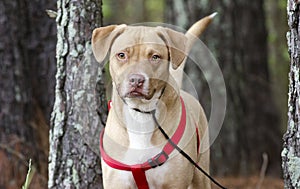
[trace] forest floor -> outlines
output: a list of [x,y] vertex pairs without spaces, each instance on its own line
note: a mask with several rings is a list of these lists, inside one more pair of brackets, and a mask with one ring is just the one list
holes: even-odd
[[[263,181],[260,187],[258,187],[258,183],[260,182],[260,178],[256,176],[252,176],[254,177],[232,177],[220,178],[216,178],[218,182],[219,182],[225,187],[229,189],[282,189],[284,188],[284,184],[282,179],[269,177],[266,177]],[[212,184],[213,185],[212,189],[218,189],[218,187],[216,185]]]

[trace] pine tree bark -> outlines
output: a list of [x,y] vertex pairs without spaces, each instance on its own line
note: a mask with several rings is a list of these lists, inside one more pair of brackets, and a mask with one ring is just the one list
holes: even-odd
[[300,41],[299,36],[299,19],[300,17],[299,2],[294,0],[288,0],[287,6],[287,10],[289,30],[287,34],[288,46],[291,62],[290,61],[289,86],[288,113],[288,121],[287,130],[283,138],[284,141],[282,153],[282,164],[284,181],[286,189],[295,188],[300,188],[300,127],[299,120],[300,116],[299,107],[300,82],[299,77],[300,67],[299,44]]
[[54,20],[49,19],[45,11],[47,9],[53,9],[56,3],[51,0],[39,1],[24,0],[20,1],[0,0],[0,170],[1,174],[0,179],[0,188],[20,188],[25,180],[28,168],[28,162],[30,158],[37,172],[34,176],[31,186],[33,188],[47,188],[47,182],[48,149],[49,115],[53,103],[54,97],[53,88],[55,84],[52,79],[55,73],[55,57],[56,29]]
[[[49,175],[48,188],[102,188],[102,179],[100,161],[98,149],[99,131],[102,127],[103,120],[97,115],[98,103],[99,99],[105,100],[102,94],[98,93],[104,91],[98,76],[102,76],[99,64],[94,59],[91,48],[91,36],[93,28],[100,27],[102,20],[101,0],[57,0],[58,9],[57,20],[57,68],[55,94],[55,101],[51,119],[50,142],[49,165]],[[104,111],[99,113],[105,115],[107,113]],[[95,90],[96,86],[99,91]]]
[[[211,149],[211,172],[219,175],[238,174],[249,175],[260,171],[262,155],[265,151],[269,158],[268,172],[272,174],[279,174],[280,166],[280,136],[281,136],[276,108],[272,98],[267,60],[267,33],[265,25],[265,18],[262,0],[248,1],[235,0],[229,1],[180,0],[176,1],[168,0],[167,4],[172,11],[168,12],[166,16],[168,20],[174,24],[187,28],[201,18],[214,12],[218,12],[217,16],[201,38],[216,57],[223,73],[226,85],[227,93],[227,102],[226,117],[220,134]],[[193,81],[197,89],[200,100],[204,107],[208,116],[210,111],[210,94],[200,69],[195,69],[192,64],[187,63],[186,71]]]

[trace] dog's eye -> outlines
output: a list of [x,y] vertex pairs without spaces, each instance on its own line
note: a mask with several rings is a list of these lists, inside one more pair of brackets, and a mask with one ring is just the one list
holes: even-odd
[[126,60],[127,59],[127,55],[124,53],[122,52],[117,54],[117,58],[120,60]]
[[151,56],[153,57],[150,58],[150,60],[152,63],[156,63],[160,61],[161,57],[159,55],[155,54]]

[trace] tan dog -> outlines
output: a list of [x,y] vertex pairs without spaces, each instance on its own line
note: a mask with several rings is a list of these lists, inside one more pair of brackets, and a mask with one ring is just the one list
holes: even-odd
[[[93,33],[92,44],[94,54],[98,62],[102,62],[110,50],[110,71],[113,83],[112,104],[112,109],[110,110],[101,145],[104,188],[121,189],[132,189],[136,188],[143,189],[152,188],[150,189],[166,188],[175,189],[210,188],[210,181],[187,160],[175,150],[171,149],[169,153],[161,152],[166,148],[171,148],[162,133],[158,130],[150,112],[155,110],[155,116],[161,126],[170,137],[174,136],[174,140],[178,140],[178,146],[182,149],[205,170],[209,173],[209,150],[199,155],[199,137],[202,145],[208,145],[208,141],[201,140],[207,127],[206,117],[198,101],[193,97],[180,89],[183,68],[186,56],[195,38],[193,35],[199,36],[215,15],[211,15],[194,24],[185,35],[170,29],[161,27],[153,27],[114,25],[95,29]],[[181,133],[179,126],[184,128]],[[180,137],[176,139],[178,132]]]

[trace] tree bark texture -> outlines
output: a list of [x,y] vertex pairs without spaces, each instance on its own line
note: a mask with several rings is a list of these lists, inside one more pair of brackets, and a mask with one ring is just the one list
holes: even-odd
[[44,10],[51,9],[55,7],[55,2],[50,0],[42,1],[20,0],[16,1],[6,0],[0,1],[0,174],[0,188],[21,188],[26,178],[28,162],[30,158],[38,174],[35,174],[31,186],[33,188],[47,188],[48,142],[49,120],[54,98],[53,90],[55,83],[52,79],[55,74],[55,55],[56,33],[55,21],[50,19]]
[[[220,134],[211,149],[211,172],[218,175],[239,174],[247,175],[259,172],[262,162],[262,153],[267,152],[269,159],[268,172],[279,175],[280,166],[280,134],[278,117],[271,91],[267,57],[267,33],[265,25],[265,18],[262,0],[248,1],[237,0],[225,1],[183,0],[173,1],[169,0],[167,4],[170,10],[166,15],[168,21],[176,25],[188,28],[195,22],[201,18],[214,12],[218,12],[212,23],[201,38],[215,56],[222,70],[226,85],[227,93],[227,104],[226,117]],[[186,71],[193,81],[197,89],[201,102],[208,115],[210,111],[210,94],[204,78],[200,70],[187,62]]]
[[287,10],[289,30],[287,34],[288,47],[291,61],[290,65],[289,82],[288,114],[288,121],[287,130],[283,138],[284,141],[282,153],[282,161],[283,175],[286,189],[295,188],[300,188],[300,126],[299,121],[300,115],[299,106],[300,82],[299,78],[300,66],[299,47],[300,41],[299,28],[300,24],[299,23],[300,17],[299,2],[294,0],[288,0],[287,6]]
[[[57,63],[57,67],[54,108],[51,117],[50,143],[49,164],[49,175],[48,188],[102,188],[102,179],[100,161],[98,149],[99,145],[99,131],[102,127],[102,121],[97,114],[98,105],[101,99],[105,100],[104,96],[100,93],[104,91],[101,83],[98,77],[101,76],[101,71],[100,66],[94,59],[91,48],[91,36],[93,28],[100,27],[102,17],[101,0],[57,0],[58,13],[56,18],[57,24],[57,49],[56,53]],[[105,114],[108,112],[104,111],[99,113]]]

